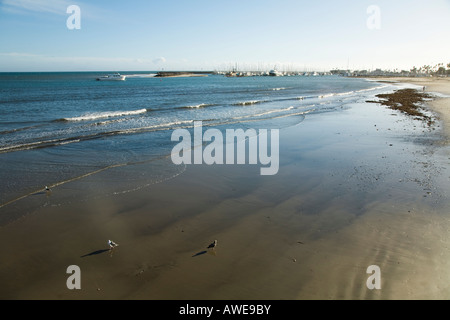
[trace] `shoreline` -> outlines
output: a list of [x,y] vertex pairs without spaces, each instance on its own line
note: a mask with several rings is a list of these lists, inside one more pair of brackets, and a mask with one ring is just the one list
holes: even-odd
[[[52,299],[67,300],[90,299],[208,300],[311,299],[450,299],[450,286],[443,279],[450,277],[450,245],[447,190],[449,185],[448,150],[427,143],[435,134],[417,120],[372,103],[358,103],[345,110],[308,116],[301,124],[280,130],[280,170],[276,176],[259,176],[259,166],[189,166],[183,174],[134,192],[77,201],[70,196],[89,184],[91,191],[105,183],[94,176],[87,181],[77,180],[54,189],[51,196],[39,195],[13,205],[17,209],[31,201],[46,201],[25,217],[0,228],[0,241],[9,245],[0,248],[2,263],[0,267],[1,299]],[[369,265],[379,265],[382,273],[382,290],[369,290],[366,286]],[[77,264],[81,270],[81,290],[68,290],[66,268]],[[117,242],[120,246],[109,252],[107,239]],[[207,247],[216,238],[219,244],[213,250]],[[71,199],[62,205],[58,201],[60,197]]]

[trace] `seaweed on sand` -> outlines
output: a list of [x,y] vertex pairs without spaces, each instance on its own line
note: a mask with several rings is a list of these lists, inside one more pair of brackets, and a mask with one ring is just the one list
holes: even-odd
[[413,116],[418,120],[422,120],[426,121],[429,126],[434,122],[431,117],[424,114],[423,109],[422,103],[427,99],[433,98],[432,96],[426,93],[421,92],[415,89],[401,89],[394,92],[395,93],[384,94],[380,94],[376,95],[376,97],[384,100],[376,101],[365,101],[371,103],[379,103],[382,105],[388,106],[389,108],[394,110],[398,110],[406,114]]

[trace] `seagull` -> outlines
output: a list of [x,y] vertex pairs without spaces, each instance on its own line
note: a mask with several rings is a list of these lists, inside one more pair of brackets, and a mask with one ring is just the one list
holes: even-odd
[[45,186],[45,190],[49,192],[52,190],[47,186]]
[[217,240],[214,240],[214,242],[210,244],[207,248],[215,248],[217,245]]
[[110,248],[111,249],[112,249],[117,246],[119,245],[117,244],[111,240],[108,240],[108,244]]

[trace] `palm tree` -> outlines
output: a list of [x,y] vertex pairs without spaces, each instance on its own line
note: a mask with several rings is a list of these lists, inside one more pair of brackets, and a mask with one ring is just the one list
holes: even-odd
[[432,67],[430,65],[426,65],[424,66],[423,67],[423,68],[426,74],[429,74]]

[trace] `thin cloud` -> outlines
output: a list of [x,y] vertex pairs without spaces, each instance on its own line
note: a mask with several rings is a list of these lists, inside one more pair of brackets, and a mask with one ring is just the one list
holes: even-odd
[[164,57],[161,57],[157,58],[152,61],[155,65],[162,64],[166,62],[166,59]]
[[108,7],[99,7],[94,4],[73,0],[0,0],[0,12],[7,13],[13,15],[25,15],[34,14],[36,15],[49,14],[61,16],[68,16],[67,8],[72,5],[76,5],[80,7],[83,19],[87,19],[101,21],[107,17],[111,17],[113,14]]
[[0,56],[17,57],[38,57],[40,56],[35,54],[29,53],[11,52],[6,52],[4,53],[0,53]]
[[12,13],[24,13],[31,12],[44,13],[48,13],[62,15],[67,15],[66,10],[68,6],[74,4],[74,2],[66,0],[3,0],[1,4],[2,4],[2,9]]
[[31,58],[36,59],[33,61],[43,61],[66,62],[73,62],[77,61],[86,62],[97,62],[101,61],[105,62],[132,62],[137,60],[130,58],[125,58],[117,57],[113,58],[103,57],[85,57],[63,56],[52,56],[36,54],[23,52],[5,52],[1,53],[0,52],[0,56],[16,58]]
[[[35,54],[27,52],[0,52],[0,72],[33,71],[67,71],[74,70],[78,71],[91,70],[133,70],[150,69],[154,66],[151,60],[138,58],[116,57],[103,57],[81,56],[54,56]],[[70,65],[70,70],[66,68]]]

